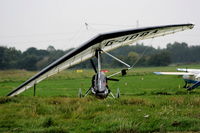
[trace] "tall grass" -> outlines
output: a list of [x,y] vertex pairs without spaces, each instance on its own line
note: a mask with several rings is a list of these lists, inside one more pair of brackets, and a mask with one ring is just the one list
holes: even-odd
[[[175,67],[160,67],[158,68],[137,68],[130,71],[126,77],[117,76],[117,78],[122,79],[118,82],[109,82],[110,89],[111,89],[115,95],[117,88],[120,88],[121,98],[117,99],[108,98],[103,100],[96,99],[95,97],[89,96],[85,98],[77,98],[78,88],[82,88],[84,93],[91,85],[91,76],[95,73],[91,70],[86,70],[82,73],[77,73],[73,70],[67,71],[51,77],[37,85],[37,90],[35,98],[33,95],[33,87],[18,96],[12,98],[4,97],[7,93],[34,74],[37,72],[30,72],[17,70],[11,71],[0,71],[0,122],[0,132],[31,133],[55,133],[78,132],[116,132],[120,133],[125,132],[175,132],[200,131],[200,117],[199,113],[200,107],[200,91],[197,89],[189,93],[182,88],[183,83],[182,79],[175,76],[159,76],[151,74],[154,71],[170,71],[175,70]],[[115,72],[114,68],[110,73]]]

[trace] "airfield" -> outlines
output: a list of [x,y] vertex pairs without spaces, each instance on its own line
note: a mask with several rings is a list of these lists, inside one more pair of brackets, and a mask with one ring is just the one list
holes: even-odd
[[[18,86],[30,77],[37,73],[20,70],[16,70],[0,71],[0,132],[4,132],[9,133],[13,132],[18,133],[49,133],[82,132],[115,132],[119,133],[126,132],[187,132],[200,131],[200,91],[198,88],[190,92],[189,92],[182,88],[184,82],[181,77],[175,76],[160,76],[152,74],[155,71],[176,71],[176,68],[199,68],[200,65],[185,65],[183,66],[157,67],[135,68],[129,71],[125,77],[117,76],[117,78],[121,80],[118,82],[109,82],[110,88],[115,95],[117,88],[120,88],[121,97],[118,99],[109,98],[101,100],[92,96],[88,96],[84,98],[78,98],[78,91],[81,87],[84,93],[91,85],[91,78],[94,73],[93,70],[83,70],[83,72],[77,72],[74,70],[67,70],[60,73],[45,80],[37,85],[36,96],[33,96],[33,88],[32,88],[17,96],[12,98],[5,97],[5,95]],[[109,73],[116,72],[116,69],[108,69]]]

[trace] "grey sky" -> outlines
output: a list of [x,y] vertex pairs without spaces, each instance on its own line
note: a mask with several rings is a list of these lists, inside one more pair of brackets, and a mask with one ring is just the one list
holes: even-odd
[[[200,19],[199,14],[200,10],[199,6],[200,4],[200,0],[97,0],[25,0],[0,0],[0,45],[16,47],[18,49],[24,50],[31,46],[41,49],[46,49],[48,45],[52,45],[58,49],[66,49],[79,46],[82,43],[96,34],[102,32],[121,29],[126,29],[131,27],[135,29],[137,20],[139,20],[139,27],[145,26],[162,25],[169,24],[186,23],[191,22],[195,24],[195,28],[191,30],[153,40],[152,44],[156,46],[164,47],[167,43],[177,41],[184,41],[192,45],[200,45],[199,35],[200,37]],[[89,23],[88,30],[86,31],[85,22]],[[146,40],[145,44],[149,44]]]

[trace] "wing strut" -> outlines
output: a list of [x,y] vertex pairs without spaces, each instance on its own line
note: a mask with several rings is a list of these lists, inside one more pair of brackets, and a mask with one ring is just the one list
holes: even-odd
[[34,84],[34,95],[32,96],[36,96],[36,84]]
[[109,80],[110,76],[111,77],[121,73],[123,77],[125,74],[126,76],[126,71],[132,69],[130,68],[134,68],[132,67],[128,64],[116,57],[107,52],[102,50],[102,52],[114,59],[119,62],[128,67],[129,68],[123,69],[122,70],[111,75],[107,76]]
[[130,65],[129,65],[116,57],[112,55],[105,51],[103,51],[105,54],[111,57],[121,63],[125,65],[129,68],[130,68]]
[[98,61],[98,74],[97,72],[98,76],[98,87],[101,88],[100,74],[101,70],[101,50],[97,50],[96,52]]

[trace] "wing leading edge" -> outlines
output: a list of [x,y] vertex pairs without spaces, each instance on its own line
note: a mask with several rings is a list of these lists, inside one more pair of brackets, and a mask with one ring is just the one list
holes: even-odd
[[200,69],[193,69],[181,68],[177,68],[177,72],[178,71],[188,72],[198,74],[200,73]]
[[189,29],[191,29],[195,26],[192,24],[178,24],[176,25],[172,25],[158,26],[141,28],[135,29],[131,29],[127,30],[108,33],[100,34],[85,43],[79,47],[66,54],[54,62],[43,69],[35,75],[26,81],[18,87],[9,93],[7,96],[12,96],[17,95],[29,88],[33,86],[43,80],[65,69],[75,65],[88,59],[93,57],[95,55],[95,51],[98,49],[102,49],[104,51],[109,51],[117,48],[122,46],[131,44],[139,40],[142,40],[166,35],[171,34]]

